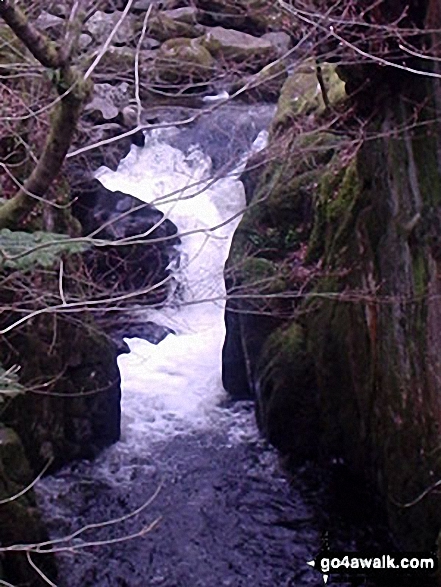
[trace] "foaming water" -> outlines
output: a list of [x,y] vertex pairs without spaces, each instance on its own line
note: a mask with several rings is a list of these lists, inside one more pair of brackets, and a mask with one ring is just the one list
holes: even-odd
[[221,381],[221,352],[225,336],[224,313],[226,295],[223,272],[233,235],[245,206],[244,188],[236,173],[217,179],[211,178],[211,159],[194,146],[186,153],[166,143],[167,138],[177,130],[172,129],[166,132],[151,133],[143,149],[134,147],[115,172],[104,169],[99,170],[97,177],[107,189],[126,192],[156,207],[177,226],[180,239],[180,268],[173,274],[180,285],[178,299],[170,300],[166,308],[159,311],[146,312],[146,318],[171,329],[176,334],[169,334],[158,346],[137,338],[126,340],[131,352],[119,357],[123,396],[123,443],[138,443],[138,437],[148,432],[162,437],[190,428],[212,425],[213,410],[225,395]]

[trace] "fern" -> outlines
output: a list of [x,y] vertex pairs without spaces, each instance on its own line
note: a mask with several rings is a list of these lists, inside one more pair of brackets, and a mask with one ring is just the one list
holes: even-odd
[[88,248],[87,244],[80,242],[73,242],[69,235],[38,231],[30,233],[19,231],[12,231],[8,229],[2,229],[0,232],[0,269],[17,269],[23,271],[29,270],[37,266],[44,268],[51,268],[62,254],[71,254],[81,252]]
[[18,376],[19,366],[15,365],[7,370],[5,370],[0,364],[0,404],[4,402],[7,397],[13,397],[20,394],[24,393],[25,391],[24,387],[18,382]]

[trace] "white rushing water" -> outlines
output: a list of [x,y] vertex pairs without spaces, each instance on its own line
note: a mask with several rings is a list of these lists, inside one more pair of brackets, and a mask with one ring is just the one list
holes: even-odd
[[[244,162],[239,162],[235,172],[216,180],[211,178],[211,159],[195,146],[186,154],[166,142],[176,130],[151,132],[144,148],[134,147],[115,172],[101,168],[96,176],[108,190],[125,192],[155,206],[177,226],[182,243],[180,247],[180,268],[173,274],[181,285],[179,299],[173,299],[161,310],[146,311],[145,318],[174,330],[157,346],[139,338],[125,339],[132,352],[119,357],[123,393],[122,406],[123,416],[122,441],[131,444],[137,443],[141,435],[162,437],[195,427],[209,426],[216,413],[216,406],[224,396],[221,378],[221,354],[225,335],[224,314],[226,293],[223,272],[233,235],[245,206],[244,188],[237,175]],[[253,150],[261,149],[266,139],[264,131],[255,141]]]

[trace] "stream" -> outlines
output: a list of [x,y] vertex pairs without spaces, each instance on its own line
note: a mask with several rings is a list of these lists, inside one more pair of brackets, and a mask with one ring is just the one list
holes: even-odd
[[[307,564],[321,548],[324,529],[324,495],[312,464],[288,478],[275,451],[258,434],[251,400],[231,401],[223,389],[221,379],[221,354],[225,333],[224,319],[225,293],[223,270],[233,235],[245,205],[244,187],[238,178],[249,154],[265,145],[265,132],[272,114],[271,106],[229,108],[228,112],[182,130],[174,127],[147,133],[145,148],[134,146],[115,172],[100,168],[96,176],[109,190],[126,192],[159,208],[178,228],[181,239],[180,262],[174,268],[175,287],[166,306],[160,310],[145,309],[144,319],[165,327],[173,332],[157,345],[142,339],[127,339],[131,352],[119,357],[122,385],[122,440],[102,453],[94,462],[80,461],[39,482],[37,493],[52,539],[58,541],[59,587],[282,587],[324,584],[320,574]],[[342,541],[347,549],[355,549],[355,530],[346,528]],[[63,539],[70,536],[67,547]]]

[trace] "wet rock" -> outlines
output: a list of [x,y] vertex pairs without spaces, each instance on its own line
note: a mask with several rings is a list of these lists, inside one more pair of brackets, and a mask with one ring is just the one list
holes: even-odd
[[265,39],[260,38],[238,31],[221,27],[214,27],[207,32],[202,41],[203,46],[216,58],[240,64],[246,63],[250,70],[255,71],[275,58],[276,52],[272,43]]
[[106,83],[94,85],[94,93],[91,101],[86,106],[85,111],[89,113],[89,117],[93,122],[98,123],[116,118],[121,110],[128,104],[130,96],[128,84],[124,82],[115,86]]
[[222,351],[222,382],[225,389],[233,399],[255,398],[255,388],[246,354],[245,347],[242,338],[242,316],[227,302],[225,314],[226,336]]
[[258,389],[257,402],[259,424],[272,444],[284,453],[289,453],[293,461],[301,462],[318,456],[319,442],[316,432],[319,425],[319,409],[317,388],[313,360],[307,350],[304,329],[294,322],[288,328],[282,327],[269,336],[260,350],[260,358],[257,368]]
[[[112,192],[103,187],[97,180],[83,186],[82,191],[75,194],[74,214],[80,220],[85,234],[95,233],[98,238],[112,241],[132,238],[137,243],[116,246],[103,246],[86,254],[86,262],[96,282],[106,289],[118,292],[136,292],[146,290],[154,284],[167,278],[169,262],[176,256],[174,246],[178,241],[174,236],[177,230],[170,220],[163,218],[163,214],[150,205],[122,192]],[[153,303],[163,300],[168,290],[165,284],[153,290],[151,294],[136,296],[133,300]],[[156,239],[156,243],[149,243],[149,239]]]
[[[150,321],[145,321],[137,323],[129,323],[126,316],[122,316],[115,319],[112,325],[112,337],[120,341],[124,338],[141,338],[150,342],[153,344],[158,344],[170,334],[176,334],[173,330],[164,326],[156,324]],[[129,352],[129,347],[124,341],[125,349],[121,352]]]

